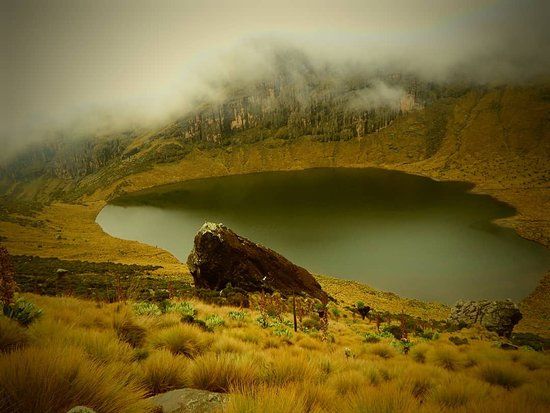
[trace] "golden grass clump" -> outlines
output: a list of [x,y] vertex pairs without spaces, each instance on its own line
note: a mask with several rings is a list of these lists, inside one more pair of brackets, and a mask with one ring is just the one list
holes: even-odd
[[340,396],[345,396],[351,393],[355,393],[363,386],[367,385],[367,379],[364,374],[357,370],[349,370],[333,374],[328,380],[326,384],[330,388],[334,389]]
[[427,353],[429,349],[429,347],[425,344],[421,344],[413,346],[409,353],[411,358],[418,363],[422,364],[426,362],[427,358]]
[[259,370],[258,361],[249,356],[238,356],[230,354],[224,354],[218,355],[209,353],[194,360],[189,369],[190,386],[195,388],[217,392],[229,392],[231,388],[248,388],[259,382]]
[[212,351],[219,354],[224,353],[232,353],[239,354],[251,349],[251,347],[245,343],[232,337],[224,335],[219,336],[221,337],[216,338],[214,342],[211,347]]
[[492,385],[500,386],[508,390],[510,390],[519,387],[527,381],[526,377],[523,371],[515,366],[503,363],[490,362],[479,367],[478,373],[480,378],[484,381]]
[[264,379],[266,383],[280,386],[292,382],[299,382],[304,381],[313,383],[319,381],[323,375],[318,366],[314,361],[304,356],[293,356],[283,350],[273,354],[273,358],[266,367],[264,374]]
[[444,379],[440,380],[438,384],[430,394],[430,400],[436,403],[440,408],[451,409],[457,409],[462,408],[470,404],[476,404],[483,400],[488,394],[489,390],[485,384],[476,380],[469,379],[468,377],[460,375],[459,377],[448,376]]
[[301,389],[296,387],[260,386],[254,389],[248,389],[239,394],[233,395],[230,399],[223,413],[242,413],[246,412],[279,413],[308,413],[312,411],[308,406],[308,404]]
[[143,398],[145,392],[139,387],[131,383],[126,375],[122,374],[119,370],[109,366],[102,366],[88,359],[82,350],[74,347],[57,348],[53,347],[29,347],[0,356],[0,408],[4,411],[19,413],[35,412],[48,413],[65,412],[76,405],[83,405],[103,413],[134,413],[146,411],[150,405]]
[[361,387],[358,392],[348,399],[339,411],[350,413],[394,412],[407,413],[417,412],[419,409],[419,403],[409,394],[400,390],[399,387],[391,383],[378,387]]
[[137,323],[129,314],[125,314],[123,315],[115,315],[113,322],[113,327],[119,339],[124,342],[135,348],[142,347],[145,341],[147,333],[146,328]]
[[442,346],[432,348],[428,355],[431,362],[437,366],[450,371],[454,371],[459,369],[464,366],[464,361],[461,354],[453,347],[445,345],[440,345]]
[[368,351],[369,353],[377,356],[383,359],[389,359],[395,356],[396,352],[394,348],[392,348],[389,344],[383,343],[378,343],[369,346]]
[[180,325],[159,331],[156,335],[151,338],[151,343],[154,348],[164,348],[175,354],[185,355],[190,358],[193,358],[205,352],[209,347],[212,341],[208,334],[194,326],[186,325]]
[[160,350],[153,353],[143,361],[135,365],[135,370],[140,383],[147,389],[149,395],[153,395],[175,389],[189,386],[188,370],[189,366],[189,362],[182,356],[175,356],[167,350]]
[[27,330],[21,326],[15,321],[3,316],[0,316],[0,352],[9,351],[25,345],[29,342],[29,336]]

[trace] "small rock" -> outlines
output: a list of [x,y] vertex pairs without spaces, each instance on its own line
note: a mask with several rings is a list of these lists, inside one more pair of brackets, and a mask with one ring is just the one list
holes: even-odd
[[227,401],[229,396],[225,394],[193,389],[185,388],[171,391],[151,397],[150,400],[157,406],[161,408],[163,413],[201,413],[219,410]]

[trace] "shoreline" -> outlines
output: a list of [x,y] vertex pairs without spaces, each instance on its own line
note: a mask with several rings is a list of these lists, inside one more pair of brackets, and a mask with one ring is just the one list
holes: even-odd
[[[106,188],[99,189],[90,195],[80,197],[80,203],[53,203],[37,214],[36,220],[45,224],[39,228],[20,225],[4,221],[0,222],[0,233],[8,237],[3,242],[14,255],[31,255],[97,262],[106,261],[128,264],[158,264],[164,266],[155,274],[188,277],[187,267],[167,251],[135,241],[118,239],[104,232],[96,221],[96,217],[112,196],[126,194],[195,179],[272,171],[302,170],[319,167],[360,168],[376,168],[403,172],[439,181],[454,181],[472,185],[469,192],[487,195],[514,208],[515,215],[492,221],[497,225],[513,229],[523,238],[550,248],[550,223],[545,216],[545,204],[550,204],[550,189],[542,187],[520,187],[496,185],[490,180],[483,182],[460,171],[441,172],[433,162],[379,164],[366,160],[362,162],[350,162],[348,150],[361,142],[347,142],[346,157],[337,157],[335,148],[343,144],[315,144],[310,152],[302,152],[306,139],[281,147],[277,146],[265,147],[261,143],[240,148],[236,156],[234,150],[228,154],[220,150],[202,151],[173,164],[155,165],[152,169],[117,180]],[[543,273],[535,290],[521,301],[523,302],[533,296],[537,299],[531,306],[540,307],[549,291],[545,279],[549,276]],[[519,327],[522,331],[536,325],[540,331],[540,315],[534,318],[525,316]],[[237,161],[247,155],[261,159],[259,163],[242,164]],[[320,151],[330,151],[333,157],[319,156]],[[542,320],[542,326],[550,331],[550,322]],[[399,297],[403,304],[408,303],[409,299]],[[545,309],[541,318],[549,318]],[[350,285],[354,281],[341,280]],[[275,152],[274,158],[268,157]]]

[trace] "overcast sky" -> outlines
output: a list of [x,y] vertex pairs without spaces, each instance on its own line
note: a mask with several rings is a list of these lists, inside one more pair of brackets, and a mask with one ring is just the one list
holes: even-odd
[[93,119],[98,111],[112,116],[108,120],[119,124],[154,121],[185,108],[193,94],[201,93],[204,75],[229,79],[236,74],[249,74],[256,70],[265,70],[260,52],[247,52],[268,39],[303,48],[313,59],[370,64],[399,59],[405,67],[427,77],[444,78],[448,73],[465,67],[483,82],[491,75],[506,81],[523,81],[548,73],[550,51],[547,25],[550,19],[548,1],[412,1],[342,1],[270,1],[193,1],[39,0],[0,0],[2,5],[2,108],[0,134],[4,156],[52,126],[64,126]]

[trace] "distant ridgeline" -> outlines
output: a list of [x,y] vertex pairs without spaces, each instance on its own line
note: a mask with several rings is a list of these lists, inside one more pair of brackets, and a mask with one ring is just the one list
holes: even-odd
[[[310,75],[306,84],[289,75],[282,74],[273,81],[257,83],[241,90],[226,91],[224,102],[197,104],[198,110],[179,119],[156,131],[134,130],[112,135],[82,137],[78,139],[60,134],[28,148],[7,165],[0,165],[0,175],[11,180],[24,181],[46,176],[64,179],[78,180],[101,169],[113,161],[130,159],[137,154],[141,154],[130,171],[140,170],[153,163],[173,162],[185,157],[193,147],[211,147],[251,143],[270,138],[289,140],[303,136],[310,136],[320,141],[345,140],[375,132],[387,126],[400,115],[415,109],[420,109],[444,97],[460,96],[469,89],[464,86],[438,86],[400,75],[379,76],[375,82],[369,79],[348,79],[344,81],[321,77],[317,74]],[[391,103],[368,91],[375,88],[381,80],[386,87],[393,88],[401,92]],[[145,154],[155,140],[165,140],[170,142]],[[137,144],[134,139],[144,136],[148,136]]]

